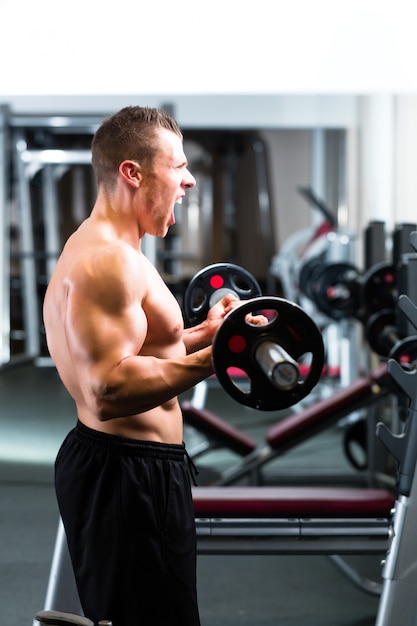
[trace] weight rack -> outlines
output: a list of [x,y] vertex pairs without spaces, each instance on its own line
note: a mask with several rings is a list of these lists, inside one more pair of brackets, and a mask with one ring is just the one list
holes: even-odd
[[[417,471],[417,369],[406,371],[393,360],[389,360],[388,365],[389,372],[410,400],[410,404],[405,429],[401,434],[395,435],[382,424],[378,425],[377,434],[398,462],[398,495],[393,512],[393,524],[391,534],[391,541],[383,568],[383,588],[377,616],[376,626],[391,626],[396,623],[405,626],[415,626],[417,622],[417,598],[415,592],[417,585],[417,536],[415,531],[417,524],[417,481],[415,476]],[[401,295],[399,301],[400,308],[416,329],[417,327],[417,308],[407,295]],[[412,235],[413,246],[417,249],[417,232]]]

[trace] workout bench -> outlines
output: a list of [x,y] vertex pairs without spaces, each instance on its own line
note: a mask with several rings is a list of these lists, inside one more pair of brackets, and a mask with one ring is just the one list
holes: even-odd
[[226,448],[238,455],[245,456],[255,451],[257,445],[256,441],[229,423],[223,420],[210,411],[202,408],[197,408],[189,400],[184,400],[181,405],[184,422],[188,425],[194,428],[205,436],[205,440],[190,450],[190,455],[194,459],[211,450],[221,448]]
[[[318,487],[250,487],[193,487],[193,498],[195,511],[198,554],[215,555],[237,554],[248,555],[311,554],[327,556],[349,580],[364,591],[375,595],[380,593],[380,585],[363,577],[341,557],[346,554],[385,554],[389,545],[391,522],[391,511],[395,502],[395,495],[387,489]],[[69,557],[63,524],[59,522],[45,605],[46,613],[58,608],[72,614],[82,614]],[[79,622],[57,622],[57,626],[61,624]]]
[[395,501],[395,494],[385,489],[321,487],[193,487],[193,495],[198,541],[199,554],[283,554],[308,553],[312,554],[355,553],[372,553],[386,550],[391,511]]
[[[272,460],[336,423],[345,416],[381,400],[395,389],[395,385],[387,372],[387,365],[383,364],[368,377],[361,377],[345,388],[338,389],[331,397],[320,400],[282,419],[268,430],[265,437],[265,445],[259,449],[255,442],[249,437],[209,411],[195,407],[190,401],[186,400],[182,403],[184,421],[207,435],[210,441],[229,448],[244,457],[241,462],[223,471],[222,475],[211,485],[232,485],[245,476],[250,478],[252,484],[261,484],[260,469]],[[216,444],[206,444],[212,449]]]
[[395,494],[385,489],[334,488],[328,487],[250,487],[194,487],[193,493],[199,554],[229,555],[233,554],[254,555],[305,554],[326,555],[338,569],[363,591],[377,595],[381,592],[381,585],[364,577],[343,559],[341,555],[351,554],[386,554],[391,533],[391,515],[395,502]]

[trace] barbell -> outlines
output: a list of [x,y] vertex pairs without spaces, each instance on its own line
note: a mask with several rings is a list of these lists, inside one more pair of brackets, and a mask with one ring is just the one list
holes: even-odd
[[[258,282],[247,270],[231,263],[216,263],[200,270],[190,282],[185,292],[183,305],[185,321],[190,327],[206,320],[209,309],[226,295],[231,293],[244,302],[226,315],[213,340],[213,366],[219,382],[228,394],[241,404],[260,410],[279,410],[288,408],[307,396],[320,379],[324,363],[324,346],[321,332],[311,318],[298,305],[279,297],[263,297]],[[250,323],[250,315],[263,315],[268,322],[263,325]]]

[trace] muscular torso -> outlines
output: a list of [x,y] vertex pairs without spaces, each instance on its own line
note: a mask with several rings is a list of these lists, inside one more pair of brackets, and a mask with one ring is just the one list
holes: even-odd
[[[86,223],[70,238],[59,260],[45,297],[44,316],[49,351],[64,384],[76,403],[78,418],[88,427],[105,432],[131,438],[173,443],[182,443],[182,417],[178,402],[175,397],[153,409],[104,421],[99,419],[87,398],[88,381],[84,379],[89,376],[88,353],[83,354],[82,333],[78,333],[77,323],[90,341],[91,329],[94,335],[89,348],[90,352],[101,349],[101,342],[109,341],[109,360],[113,351],[112,334],[124,313],[123,292],[128,290],[125,336],[121,337],[131,354],[149,355],[164,359],[178,358],[185,355],[182,314],[177,302],[155,269],[142,253],[109,238],[106,229],[102,232],[94,230]],[[108,287],[103,279],[101,262],[96,262],[101,250],[110,271],[121,273],[115,280],[121,291],[113,290],[111,277]],[[79,298],[86,271],[89,281],[93,286],[97,272],[97,283],[102,286]],[[83,308],[87,327],[83,328],[83,311],[76,311]],[[101,317],[102,304],[109,311]],[[117,343],[120,333],[119,328],[114,336]],[[98,321],[94,325],[95,314]]]

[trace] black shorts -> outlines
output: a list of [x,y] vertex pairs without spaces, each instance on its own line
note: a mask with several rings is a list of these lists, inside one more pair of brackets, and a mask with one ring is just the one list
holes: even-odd
[[200,626],[196,588],[196,537],[189,468],[183,445],[173,445],[134,440],[106,434],[90,429],[78,422],[76,428],[68,434],[57,456],[55,467],[55,480],[58,503],[66,534],[81,603],[85,616],[94,621],[111,620],[114,626]]

